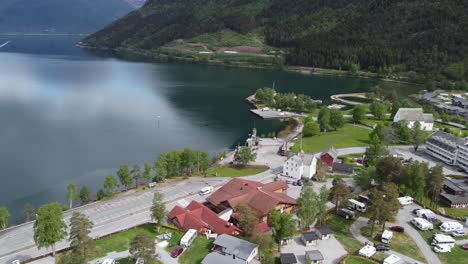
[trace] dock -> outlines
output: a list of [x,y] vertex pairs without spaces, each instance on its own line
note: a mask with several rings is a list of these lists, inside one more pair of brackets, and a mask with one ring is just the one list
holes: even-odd
[[307,117],[307,114],[302,113],[298,113],[283,111],[279,111],[270,109],[266,110],[262,109],[251,109],[250,112],[254,114],[263,119],[288,119],[292,117],[296,117],[300,116]]

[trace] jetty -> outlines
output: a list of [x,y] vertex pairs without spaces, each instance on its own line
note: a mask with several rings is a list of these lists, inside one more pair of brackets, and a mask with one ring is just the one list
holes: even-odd
[[254,114],[263,119],[288,119],[294,117],[302,116],[303,117],[307,117],[307,114],[303,113],[297,113],[285,111],[283,111],[275,109],[264,108],[262,109],[251,109],[250,112]]
[[10,41],[6,41],[6,42],[0,45],[0,48],[2,48],[6,46],[10,43]]
[[366,94],[367,93],[348,93],[346,94],[342,94],[332,95],[330,98],[333,100],[341,102],[348,105],[358,105],[363,104],[363,103],[345,99],[342,98],[353,97],[358,98],[369,99]]

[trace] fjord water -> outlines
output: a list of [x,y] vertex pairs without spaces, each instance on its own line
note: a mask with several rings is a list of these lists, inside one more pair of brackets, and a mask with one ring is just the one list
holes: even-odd
[[48,202],[57,201],[65,203],[66,184],[87,185],[94,193],[102,184],[105,175],[115,172],[120,164],[140,164],[153,161],[161,151],[178,150],[188,147],[214,153],[242,142],[254,126],[262,133],[276,130],[280,125],[278,121],[263,121],[249,113],[249,106],[243,99],[260,87],[269,86],[275,81],[277,90],[308,94],[315,99],[326,99],[334,93],[365,91],[379,82],[374,80],[325,76],[311,76],[275,71],[232,68],[196,65],[142,63],[94,56],[73,46],[81,37],[75,36],[0,36],[0,44],[11,40],[7,46],[0,48],[0,206],[7,206],[13,216],[11,223],[22,221],[22,208],[25,203],[31,203],[36,207]]

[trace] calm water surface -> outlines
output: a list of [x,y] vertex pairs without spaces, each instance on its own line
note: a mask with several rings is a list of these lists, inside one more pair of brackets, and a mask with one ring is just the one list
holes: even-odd
[[7,206],[13,216],[12,224],[22,220],[22,206],[28,202],[33,203],[36,207],[48,202],[56,201],[65,202],[65,190],[68,183],[88,186],[94,192],[100,187],[106,174],[115,172],[120,164],[140,164],[153,161],[160,152],[190,147],[214,153],[242,142],[254,126],[262,133],[276,130],[280,123],[276,121],[262,121],[249,113],[249,107],[243,99],[259,87],[270,86],[275,80],[278,91],[291,91],[310,95],[317,99],[326,99],[334,93],[365,91],[378,82],[374,80],[302,75],[282,72],[192,65],[138,63],[93,56],[73,47],[80,37],[56,37],[36,36],[22,37],[0,36],[0,45],[8,40],[12,42],[0,49],[0,206]]

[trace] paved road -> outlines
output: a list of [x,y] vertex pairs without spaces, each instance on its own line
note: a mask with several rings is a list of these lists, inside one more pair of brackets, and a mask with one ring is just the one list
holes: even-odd
[[[360,230],[364,227],[367,226],[368,220],[368,218],[360,217],[351,225],[350,230],[353,236],[364,245],[364,243],[368,242],[373,243],[368,240],[368,239],[363,236],[362,235]],[[400,257],[401,259],[407,263],[418,263],[420,262],[410,257],[394,251],[390,249],[387,253],[396,255]]]

